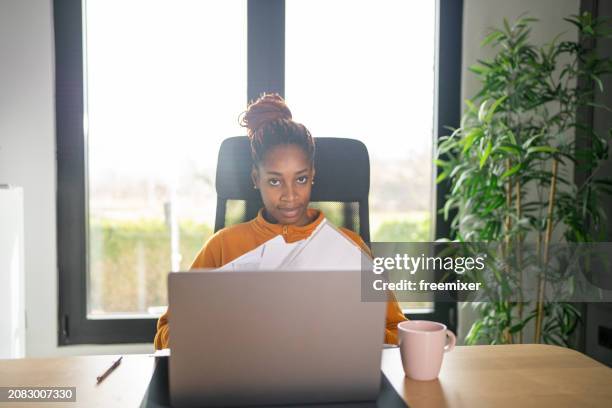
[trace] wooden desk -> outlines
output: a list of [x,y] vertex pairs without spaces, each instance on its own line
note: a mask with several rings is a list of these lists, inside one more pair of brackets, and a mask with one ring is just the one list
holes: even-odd
[[597,407],[612,408],[612,370],[581,353],[568,349],[545,345],[505,345],[501,346],[461,346],[446,354],[438,380],[423,382],[415,381],[404,377],[398,349],[385,350],[382,363],[383,371],[395,389],[411,408],[466,407],[499,407],[555,407]]
[[[612,370],[577,352],[557,347],[540,345],[515,345],[511,346],[482,346],[458,347],[446,356],[439,380],[420,382],[405,378],[401,365],[398,348],[385,350],[383,354],[382,369],[390,382],[411,408],[436,407],[608,407],[612,407]],[[121,365],[105,380],[96,387],[96,376],[103,372],[118,356],[94,356],[41,359],[0,360],[0,386],[77,386],[77,403],[49,403],[48,407],[138,407],[142,399],[153,371],[154,358],[144,355],[125,355]],[[47,404],[19,403],[10,406],[24,407],[47,406]],[[0,403],[0,407],[10,405]]]
[[33,358],[6,360],[0,360],[0,386],[4,387],[11,386],[28,387],[33,386],[76,387],[76,402],[70,402],[60,403],[56,402],[22,403],[0,403],[0,407],[47,407],[51,408],[60,407],[98,407],[102,408],[119,407],[139,407],[152,375],[154,366],[154,358],[147,355],[125,355],[122,360],[121,365],[115,370],[100,384],[96,386],[96,377],[104,372],[118,357],[113,355],[107,356],[90,356],[47,358],[43,359]]

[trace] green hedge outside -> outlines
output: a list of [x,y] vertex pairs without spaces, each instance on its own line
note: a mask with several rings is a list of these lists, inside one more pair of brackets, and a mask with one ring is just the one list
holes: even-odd
[[[90,313],[98,314],[109,313],[146,313],[149,306],[163,306],[167,304],[167,275],[171,268],[170,230],[162,220],[150,220],[126,221],[103,219],[93,219],[89,228],[90,241],[89,259],[90,265],[89,287]],[[384,223],[372,234],[373,240],[384,242],[408,242],[428,241],[429,227],[429,219],[416,220],[389,221]],[[181,260],[180,270],[188,269],[196,254],[213,232],[208,224],[187,221],[179,223]],[[332,221],[339,221],[341,215],[328,208]]]

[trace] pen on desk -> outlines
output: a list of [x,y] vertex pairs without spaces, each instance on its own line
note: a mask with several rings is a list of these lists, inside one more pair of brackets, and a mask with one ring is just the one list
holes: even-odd
[[97,377],[97,385],[101,382],[120,365],[122,359],[122,355],[101,375]]

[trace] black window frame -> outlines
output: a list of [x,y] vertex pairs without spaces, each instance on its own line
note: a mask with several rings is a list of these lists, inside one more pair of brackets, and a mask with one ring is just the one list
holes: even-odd
[[[84,116],[86,105],[84,78],[83,24],[83,0],[53,0],[55,52],[57,193],[58,310],[58,345],[92,344],[152,343],[156,328],[156,318],[131,318],[87,319],[87,164]],[[247,0],[247,102],[266,90],[284,95],[285,65],[285,0]],[[458,126],[460,115],[461,43],[463,0],[437,0],[436,11],[437,16],[436,33],[436,101],[434,109],[434,140],[445,134],[445,126]],[[434,313],[408,315],[413,318],[432,319],[446,323],[452,331],[456,329],[456,302],[436,302]],[[435,237],[448,236],[449,225],[436,211]],[[436,203],[442,203],[448,190],[448,185],[436,186]]]

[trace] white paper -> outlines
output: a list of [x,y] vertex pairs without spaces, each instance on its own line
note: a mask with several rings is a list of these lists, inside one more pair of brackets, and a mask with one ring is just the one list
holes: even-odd
[[281,264],[304,240],[288,244],[280,234],[265,242],[256,248],[246,253],[229,263],[217,269],[219,271],[256,271],[261,269],[270,270],[277,269]]
[[222,271],[253,270],[257,270],[261,261],[262,254],[265,243],[258,247],[246,253],[229,263],[217,269],[217,270]]
[[298,253],[293,254],[292,258],[287,260],[281,267],[284,269],[297,270],[351,270],[356,271],[361,270],[363,260],[368,257],[360,247],[329,223],[327,223],[311,235]]
[[265,270],[270,270],[277,269],[282,263],[295,249],[300,247],[304,242],[306,240],[302,240],[292,243],[286,243],[281,234],[263,244],[263,251],[258,269]]
[[345,235],[324,219],[306,239],[291,243],[286,243],[282,235],[278,235],[240,257],[218,269],[220,271],[242,271],[273,270],[280,269],[289,271],[294,270],[361,270],[364,262],[370,262],[369,258],[363,250]]

